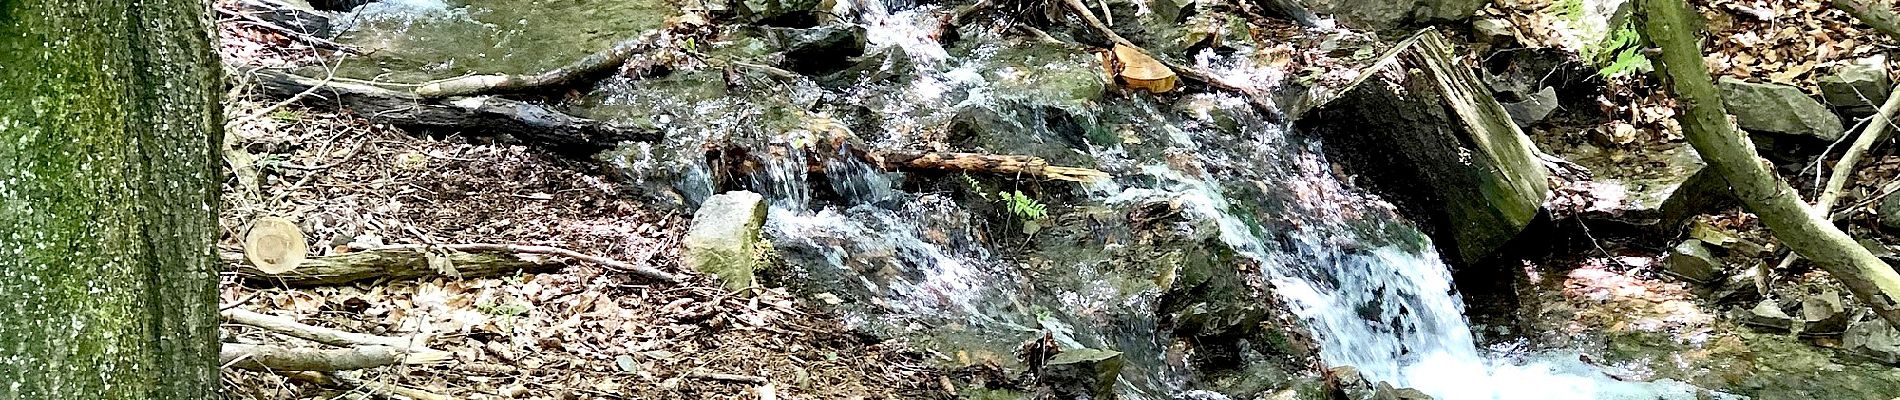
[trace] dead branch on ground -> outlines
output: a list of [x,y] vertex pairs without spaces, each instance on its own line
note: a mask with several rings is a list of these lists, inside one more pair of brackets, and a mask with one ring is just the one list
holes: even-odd
[[429,82],[416,88],[414,93],[425,98],[436,98],[507,92],[517,92],[572,85],[584,78],[600,74],[619,67],[635,55],[650,52],[669,38],[665,33],[656,31],[617,43],[602,51],[595,53],[575,62],[555,69],[532,75],[472,75]]
[[337,349],[308,348],[236,343],[223,343],[219,355],[220,366],[256,371],[333,371],[361,369],[401,364],[429,364],[447,361],[451,354],[444,352],[412,352],[399,348],[387,346],[365,346]]
[[268,273],[245,263],[239,263],[236,273],[249,279],[303,286],[337,284],[378,278],[411,279],[445,275],[466,278],[508,275],[519,271],[538,272],[558,268],[559,264],[545,259],[524,258],[520,255],[542,255],[563,257],[598,264],[613,270],[631,273],[663,282],[678,282],[678,276],[657,269],[555,247],[494,244],[450,244],[437,246],[419,245],[393,245],[367,250],[306,259],[294,270],[281,273]]
[[222,317],[234,323],[251,326],[287,335],[328,345],[343,347],[358,346],[384,346],[396,348],[410,348],[425,350],[422,346],[428,341],[424,338],[390,337],[351,332],[300,323],[291,318],[264,314],[238,308],[221,311]]

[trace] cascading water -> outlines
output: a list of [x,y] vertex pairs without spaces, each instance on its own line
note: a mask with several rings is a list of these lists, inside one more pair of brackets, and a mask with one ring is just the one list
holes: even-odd
[[[1115,392],[1128,399],[1220,398],[1182,359],[1181,321],[1162,321],[1161,309],[1181,306],[1173,294],[1185,278],[1149,269],[1201,262],[1243,281],[1211,283],[1272,293],[1315,337],[1323,364],[1355,367],[1372,379],[1416,388],[1445,400],[1505,398],[1695,398],[1693,389],[1680,384],[1615,382],[1570,357],[1548,357],[1523,365],[1487,360],[1478,347],[1449,273],[1422,235],[1394,216],[1390,206],[1339,182],[1311,139],[1292,134],[1231,94],[1197,94],[1166,102],[1144,95],[1109,96],[1094,55],[1072,48],[1000,34],[996,26],[968,26],[956,46],[940,44],[941,7],[876,1],[839,1],[834,15],[850,16],[867,31],[868,53],[892,56],[878,67],[896,77],[825,88],[806,78],[753,90],[731,90],[728,75],[698,70],[647,79],[611,78],[572,106],[586,116],[653,127],[667,142],[630,144],[604,158],[630,178],[682,204],[695,204],[719,189],[747,188],[772,199],[766,230],[810,293],[841,304],[850,324],[961,352],[948,356],[965,363],[1012,362],[1016,345],[1044,334],[1064,346],[1117,350],[1125,360]],[[850,146],[813,146],[837,137],[852,137],[871,148],[908,148],[958,142],[958,150],[1025,154],[1107,170],[1118,178],[1070,190],[1072,203],[1052,205],[1072,215],[1041,234],[1004,234],[1025,225],[985,218],[979,204],[994,198],[958,199],[940,190],[911,190],[919,184],[849,157]],[[408,25],[476,26],[465,7],[431,0],[405,0],[358,11],[363,21],[399,20]],[[1280,84],[1283,73],[1240,57],[1203,50],[1194,56],[1196,65],[1231,82],[1269,89]],[[709,142],[738,146],[762,163],[737,174],[708,163]],[[970,178],[966,192],[1022,192],[1019,180],[980,182]],[[475,68],[447,61],[424,68],[438,72]],[[861,110],[853,125],[830,122]],[[411,40],[363,33],[365,40]],[[475,35],[500,44],[508,35]],[[519,56],[471,57],[521,62]],[[1237,348],[1270,347],[1249,341]]]

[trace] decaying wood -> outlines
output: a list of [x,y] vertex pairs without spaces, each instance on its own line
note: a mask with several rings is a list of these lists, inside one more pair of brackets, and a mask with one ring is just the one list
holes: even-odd
[[351,332],[299,323],[290,318],[263,314],[241,309],[234,308],[222,311],[221,316],[230,322],[259,328],[328,345],[343,347],[358,346],[385,346],[397,348],[420,348],[427,341],[419,338],[380,336]]
[[591,76],[595,76],[618,68],[634,55],[652,51],[665,38],[665,34],[655,32],[619,42],[604,50],[562,67],[532,75],[478,75],[453,78],[431,82],[414,89],[417,95],[427,98],[436,98],[507,92],[517,92],[569,86]]
[[1896,15],[1886,0],[1829,0],[1832,6],[1846,12],[1867,25],[1893,38],[1900,39],[1900,15]]
[[1110,177],[1107,173],[1095,169],[1053,166],[1040,157],[1013,155],[998,155],[967,153],[937,152],[874,151],[867,153],[867,158],[887,170],[900,170],[904,169],[991,173],[1005,175],[1024,175],[1045,179],[1078,182],[1088,182]]
[[[1817,196],[1813,207],[1815,212],[1828,217],[1830,221],[1836,204],[1847,183],[1853,179],[1853,173],[1861,158],[1877,143],[1884,139],[1892,127],[1894,114],[1900,111],[1900,95],[1890,95],[1884,103],[1857,136],[1855,141],[1832,168],[1829,178],[1822,192]],[[1799,258],[1797,254],[1789,253],[1777,265],[1775,271],[1786,270]],[[1895,90],[1900,90],[1900,86],[1896,86]]]
[[663,282],[678,282],[678,276],[655,269],[554,247],[493,244],[451,244],[438,246],[398,245],[308,259],[295,270],[279,274],[268,273],[257,268],[240,265],[237,274],[252,279],[301,286],[337,284],[378,278],[409,279],[447,275],[468,278],[508,275],[519,271],[536,272],[558,268],[559,264],[549,260],[525,258],[520,255],[543,255],[563,257],[599,264],[610,269],[631,273]]
[[318,106],[330,105],[347,109],[372,121],[408,128],[457,132],[478,136],[508,136],[530,143],[572,153],[591,154],[624,141],[653,141],[658,139],[657,132],[572,116],[544,105],[490,97],[455,97],[443,99],[426,99],[409,92],[393,90],[366,84],[337,80],[326,83],[320,79],[269,69],[255,71],[255,79],[266,94],[276,98],[288,98],[321,85],[303,103]]
[[365,346],[339,349],[303,348],[237,343],[223,343],[219,356],[220,364],[228,367],[256,371],[336,371],[362,369],[401,364],[429,364],[447,361],[450,356],[447,352],[424,353],[413,353],[400,348],[385,346]]
[[293,270],[305,260],[307,255],[306,240],[300,228],[293,222],[280,217],[263,217],[254,221],[245,236],[243,249],[246,257],[254,267],[267,273],[279,274]]
[[1804,204],[1790,185],[1775,175],[1772,165],[1758,156],[1752,142],[1734,126],[1708,71],[1691,17],[1694,13],[1682,0],[1639,0],[1647,37],[1662,50],[1652,55],[1669,88],[1685,109],[1678,116],[1685,135],[1692,145],[1728,184],[1733,194],[1791,249],[1842,282],[1863,304],[1872,309],[1890,324],[1900,325],[1900,274],[1825,218]]

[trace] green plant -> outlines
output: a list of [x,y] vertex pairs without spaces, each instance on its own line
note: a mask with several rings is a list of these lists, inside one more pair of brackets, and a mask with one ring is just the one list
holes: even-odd
[[961,179],[970,190],[984,200],[988,202],[989,198],[988,191],[980,185],[982,184],[967,174],[958,175]]
[[1033,222],[1047,218],[1047,209],[1045,205],[1037,200],[1026,195],[1020,191],[1000,192],[1001,200],[1010,212],[1023,220]]
[[1630,20],[1624,19],[1623,23],[1608,32],[1602,40],[1585,46],[1580,53],[1598,69],[1598,73],[1605,77],[1615,77],[1651,68],[1648,59],[1642,53],[1642,37]]

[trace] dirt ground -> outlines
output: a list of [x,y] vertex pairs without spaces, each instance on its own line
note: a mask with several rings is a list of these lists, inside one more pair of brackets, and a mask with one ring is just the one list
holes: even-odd
[[[375,335],[425,337],[430,348],[454,354],[447,362],[389,366],[342,374],[371,384],[343,384],[331,376],[227,370],[224,378],[227,399],[400,398],[374,389],[379,383],[418,389],[448,398],[599,399],[903,399],[946,397],[939,372],[924,366],[924,356],[897,342],[871,343],[781,290],[759,288],[735,295],[706,278],[681,270],[678,243],[691,217],[634,202],[590,164],[517,146],[489,144],[462,136],[435,136],[377,125],[356,116],[252,97],[240,78],[234,78],[229,146],[254,158],[255,187],[234,176],[226,182],[221,222],[225,232],[220,250],[235,255],[250,220],[268,216],[288,218],[304,228],[312,258],[395,244],[442,245],[476,243],[554,246],[687,276],[681,284],[660,283],[583,262],[565,259],[552,271],[466,279],[445,276],[420,280],[371,280],[331,286],[299,287],[226,273],[221,295],[225,306],[292,318],[304,323]],[[227,18],[219,23],[225,62],[238,71],[263,66],[312,65],[324,57],[286,38]],[[224,341],[306,347],[326,346],[246,326],[226,324]]]

